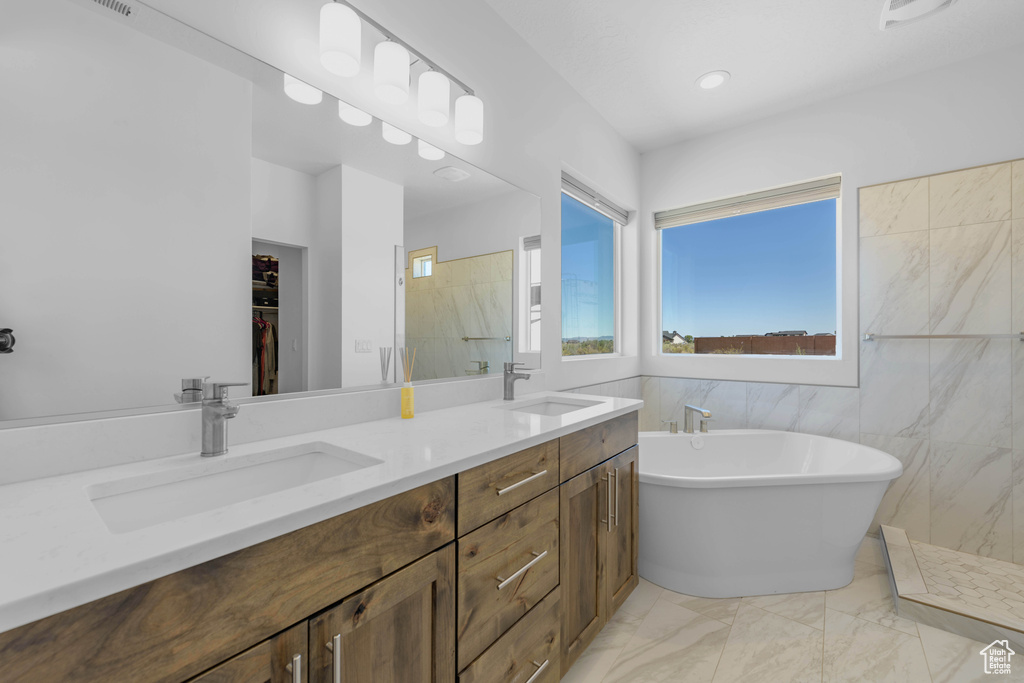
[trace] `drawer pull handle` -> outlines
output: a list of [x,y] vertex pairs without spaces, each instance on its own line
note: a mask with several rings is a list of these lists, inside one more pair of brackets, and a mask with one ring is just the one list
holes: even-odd
[[536,557],[506,579],[502,579],[500,576],[496,577],[499,582],[497,589],[501,590],[527,571],[534,565],[548,555],[548,551],[545,550],[539,554],[535,552],[531,553]]
[[333,683],[341,683],[341,635],[337,634],[333,636],[332,641],[326,643],[326,648],[333,653]]
[[297,654],[293,656],[292,663],[287,665],[286,670],[291,673],[293,683],[302,683],[302,668],[301,664],[302,658],[302,654]]
[[619,527],[619,490],[618,469],[616,468],[609,473],[614,479],[614,514],[615,526]]
[[613,510],[612,512],[612,479],[613,475],[610,471],[601,479],[606,482],[606,518],[601,521],[606,523],[607,532],[611,532]]
[[545,469],[530,476],[516,483],[501,489],[497,489],[497,495],[502,495],[547,474],[547,470]]
[[538,663],[535,661],[531,662],[538,667],[537,671],[525,682],[528,683],[533,683],[545,670],[549,664],[549,660],[546,660],[542,663]]

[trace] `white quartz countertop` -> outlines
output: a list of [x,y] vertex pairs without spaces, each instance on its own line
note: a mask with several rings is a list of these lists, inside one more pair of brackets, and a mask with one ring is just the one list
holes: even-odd
[[193,453],[0,486],[0,633],[316,523],[512,453],[641,408],[642,400],[544,392],[527,396],[513,404],[529,404],[546,397],[593,400],[600,403],[555,417],[509,410],[510,403],[497,400],[422,413],[407,421],[398,417],[234,446],[223,460],[314,442],[331,444],[382,460],[382,464],[126,533],[111,533],[90,501],[87,487],[121,479],[157,473],[173,475],[175,469],[194,468],[201,457]]

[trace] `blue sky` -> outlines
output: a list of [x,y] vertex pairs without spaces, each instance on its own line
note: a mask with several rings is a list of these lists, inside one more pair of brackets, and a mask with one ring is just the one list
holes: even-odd
[[662,329],[686,335],[707,336],[759,335],[780,330],[805,330],[810,334],[836,331],[835,200],[826,200],[662,230]]
[[567,195],[562,193],[561,212],[562,338],[613,336],[614,330],[614,225],[611,219]]

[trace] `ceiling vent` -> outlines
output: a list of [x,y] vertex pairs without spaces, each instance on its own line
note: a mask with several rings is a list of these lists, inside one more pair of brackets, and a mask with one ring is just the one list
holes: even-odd
[[958,0],[885,0],[880,21],[880,30],[887,30],[905,25],[925,18],[952,6]]
[[117,0],[92,0],[97,4],[113,11],[125,17],[131,17],[133,10],[132,6],[128,3]]

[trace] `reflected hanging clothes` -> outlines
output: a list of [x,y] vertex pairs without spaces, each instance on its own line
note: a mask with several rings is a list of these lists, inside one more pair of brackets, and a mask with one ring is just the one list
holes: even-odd
[[278,373],[277,330],[275,325],[255,315],[252,320],[253,343],[252,347],[253,367],[253,396],[278,394]]

